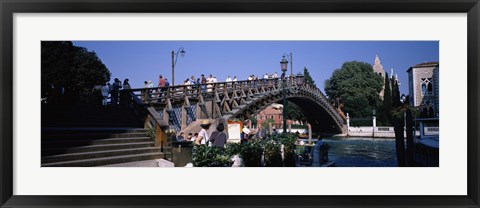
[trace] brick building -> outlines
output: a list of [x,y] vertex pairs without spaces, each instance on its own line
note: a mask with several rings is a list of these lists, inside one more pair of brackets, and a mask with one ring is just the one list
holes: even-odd
[[283,106],[278,104],[272,104],[263,110],[259,113],[258,113],[256,117],[259,124],[263,124],[266,120],[271,119],[274,121],[273,124],[273,128],[278,129],[284,128],[283,127],[283,116],[282,112],[283,110]]

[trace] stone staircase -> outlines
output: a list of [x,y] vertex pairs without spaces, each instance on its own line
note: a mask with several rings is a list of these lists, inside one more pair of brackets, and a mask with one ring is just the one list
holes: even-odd
[[165,153],[167,149],[162,152],[160,147],[155,147],[154,141],[148,137],[148,130],[142,128],[143,124],[141,120],[136,118],[128,109],[114,108],[92,108],[85,107],[81,108],[60,108],[52,109],[42,108],[41,159],[41,167],[76,167],[99,166],[164,158],[170,155]]

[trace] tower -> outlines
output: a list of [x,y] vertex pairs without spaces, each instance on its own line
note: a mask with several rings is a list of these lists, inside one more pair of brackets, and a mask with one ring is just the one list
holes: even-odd
[[[373,67],[374,73],[378,75],[382,78],[383,82],[384,82],[385,78],[385,71],[382,65],[381,64],[380,60],[377,53],[374,62]],[[383,86],[381,92],[379,94],[382,100],[383,100],[384,95],[384,91],[385,85],[384,83]]]

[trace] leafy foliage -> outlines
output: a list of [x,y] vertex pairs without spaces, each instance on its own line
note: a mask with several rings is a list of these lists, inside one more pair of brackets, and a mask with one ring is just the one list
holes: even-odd
[[220,149],[215,147],[210,147],[206,145],[195,145],[193,150],[192,159],[192,164],[196,167],[227,167],[231,166],[232,162],[229,156],[223,153],[224,152]]
[[305,82],[316,87],[315,83],[313,79],[309,73],[308,69],[305,66],[304,69],[304,76]]
[[381,104],[379,93],[382,89],[383,85],[383,81],[380,76],[375,74],[371,65],[363,62],[351,61],[353,62],[345,62],[340,69],[336,69],[330,78],[325,81],[325,91],[330,100],[334,101],[339,99],[342,104],[341,106],[343,111],[349,113],[351,117],[366,117],[372,115],[372,109],[376,109]]
[[270,118],[266,119],[263,123],[262,121],[262,125],[264,128],[268,128],[269,127],[269,123],[271,123],[273,126],[274,122],[274,119]]
[[155,140],[156,132],[155,128],[154,127],[150,127],[147,131],[147,133],[148,137],[152,140]]
[[391,119],[392,103],[392,97],[390,84],[390,80],[388,74],[389,73],[385,73],[385,88],[384,93],[383,108],[383,112],[386,118],[386,122],[387,120],[389,124],[391,120]]
[[227,143],[226,145],[225,152],[228,156],[233,157],[235,155],[240,155],[241,157],[242,151],[242,147],[243,147],[241,143]]
[[[251,140],[245,143],[227,143],[226,147],[223,151],[214,147],[209,147],[206,145],[196,145],[194,146],[192,162],[195,167],[227,167],[232,165],[231,158],[235,155],[239,155],[243,160],[246,167],[259,167],[263,166],[278,167],[286,166],[287,167],[295,167],[295,149],[296,135],[292,134],[278,134],[276,135],[272,135],[267,139],[257,139]],[[284,148],[284,158],[282,161],[281,150],[282,144]],[[265,163],[262,165],[262,156],[265,156]]]
[[243,144],[242,143],[241,155],[244,161],[246,167],[260,167],[261,165],[261,158],[263,154],[263,148],[260,140],[256,139],[250,141]]
[[283,166],[282,156],[281,155],[281,144],[273,140],[265,141],[264,148],[265,166],[272,167],[279,167]]
[[402,104],[400,100],[400,93],[399,89],[398,82],[394,80],[392,80],[392,106],[396,108],[401,106]]
[[86,48],[74,46],[71,41],[41,41],[41,66],[42,96],[48,96],[52,86],[55,88],[64,87],[66,95],[68,92],[71,96],[71,97],[79,99],[85,102],[88,97],[91,97],[92,90],[94,86],[103,84],[110,80],[111,73],[98,57],[95,52],[89,52]]
[[300,108],[300,107],[289,101],[287,101],[287,104],[285,109],[288,116],[286,117],[289,119],[300,121],[306,121],[306,117],[303,112]]
[[287,167],[294,167],[295,165],[295,151],[296,145],[297,135],[293,134],[279,134],[281,135],[277,135],[277,137],[273,139],[281,143],[284,147],[284,165]]
[[351,118],[350,121],[350,126],[371,126],[373,125],[373,121],[372,117],[367,117],[363,118]]
[[252,116],[251,118],[250,116],[250,120],[253,126],[257,126],[258,125],[258,121],[256,117]]

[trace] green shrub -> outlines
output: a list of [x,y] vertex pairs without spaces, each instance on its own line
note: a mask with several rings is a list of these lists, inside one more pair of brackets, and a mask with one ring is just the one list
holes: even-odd
[[283,163],[281,153],[281,145],[279,142],[272,140],[271,140],[264,143],[264,152],[265,162],[265,166],[270,167],[279,167],[283,166]]
[[289,167],[294,167],[296,166],[295,161],[295,152],[297,136],[293,134],[286,134],[281,136],[280,136],[279,140],[282,145],[284,145],[284,166]]
[[229,156],[224,154],[224,153],[221,149],[214,147],[210,147],[206,145],[195,145],[193,149],[192,158],[192,164],[196,167],[230,167],[232,163],[232,162]]
[[250,141],[243,144],[242,143],[241,153],[245,166],[250,167],[260,167],[261,165],[261,158],[263,154],[263,148],[260,140],[255,139]]
[[238,156],[242,157],[242,151],[243,145],[240,143],[227,143],[225,149],[225,154],[231,157],[233,157],[235,155],[240,155]]
[[147,132],[147,136],[152,140],[155,140],[156,132],[155,128],[151,127],[150,127]]
[[[213,147],[209,147],[206,145],[194,145],[192,162],[195,167],[228,167],[232,165],[231,159],[234,155],[238,155],[243,159],[245,167],[260,167],[264,165],[268,167],[280,167],[284,166],[289,167],[295,167],[295,150],[296,146],[295,144],[297,137],[295,134],[278,134],[274,135],[270,135],[268,139],[252,139],[245,143],[227,143],[225,149],[223,150]],[[282,144],[284,148],[284,158],[282,161],[281,148]],[[265,159],[265,164],[262,164],[262,155]]]

